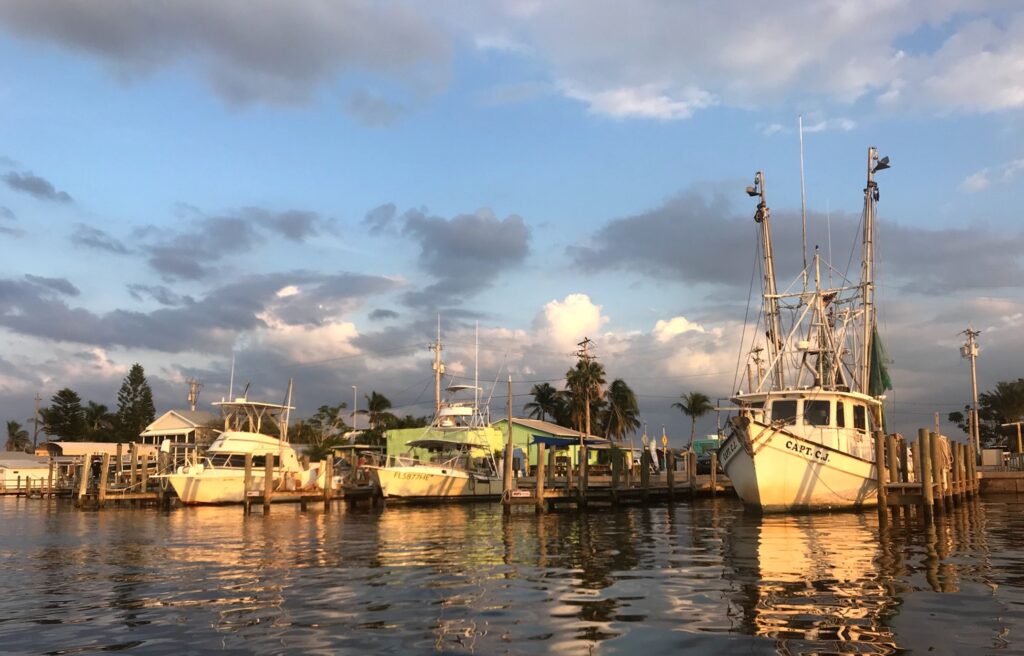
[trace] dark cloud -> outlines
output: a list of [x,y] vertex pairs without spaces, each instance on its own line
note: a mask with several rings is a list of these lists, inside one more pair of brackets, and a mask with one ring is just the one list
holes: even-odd
[[191,297],[179,295],[163,285],[128,284],[127,287],[130,295],[137,300],[142,301],[148,297],[163,305],[170,306],[177,306],[186,302],[190,303],[194,302]]
[[277,212],[255,207],[246,207],[230,214],[219,216],[203,216],[193,219],[189,227],[176,233],[169,233],[153,228],[139,233],[139,238],[147,242],[144,248],[150,266],[166,280],[202,280],[211,277],[217,270],[217,264],[225,257],[250,251],[265,240],[265,236],[269,234],[300,242],[320,233],[324,221],[317,213],[297,210]]
[[369,320],[377,321],[397,318],[400,316],[397,312],[387,309],[380,309],[380,308],[372,311],[369,315]]
[[286,4],[271,0],[180,0],[168,3],[124,3],[119,0],[93,0],[87,3],[65,2],[53,4],[1,0],[0,25],[9,32],[85,52],[108,64],[121,80],[129,81],[179,62],[196,66],[215,92],[228,103],[242,105],[259,102],[282,105],[306,104],[318,88],[349,72],[377,74],[398,82],[417,92],[438,89],[446,80],[450,46],[440,31],[406,5],[369,3],[357,0],[324,3],[319,0],[292,0]]
[[7,224],[17,222],[16,216],[13,211],[5,206],[0,206],[0,234],[4,234],[13,237],[21,237],[25,235],[25,231],[14,225]]
[[418,263],[421,269],[437,281],[418,291],[407,294],[405,301],[412,306],[429,307],[444,303],[460,303],[463,296],[475,293],[489,286],[501,273],[521,263],[529,252],[529,230],[520,216],[514,214],[500,220],[486,207],[473,214],[459,215],[449,219],[428,215],[421,210],[411,210],[404,215],[403,234],[413,237],[418,243],[420,249]]
[[403,106],[388,100],[374,93],[361,90],[351,93],[346,101],[344,107],[345,112],[356,119],[363,127],[385,127],[396,123],[405,110]]
[[397,214],[397,209],[394,203],[385,203],[367,212],[363,220],[363,225],[367,226],[369,233],[375,235],[384,234],[393,231],[394,220]]
[[5,206],[0,206],[0,219],[12,221],[16,221],[16,216],[14,212],[9,208]]
[[57,292],[69,296],[77,296],[81,293],[78,288],[65,278],[55,278],[38,276],[27,273],[24,277],[28,282]]
[[30,172],[16,172],[12,171],[1,176],[6,184],[13,190],[29,194],[38,199],[60,203],[71,203],[74,199],[64,191],[58,191],[51,182]]
[[117,254],[125,254],[130,253],[128,249],[121,241],[102,230],[94,227],[83,224],[77,224],[70,238],[72,242],[76,245]]
[[[752,221],[753,207],[747,214],[721,196],[708,197],[686,192],[649,211],[609,221],[596,232],[587,243],[566,248],[575,266],[586,272],[609,271],[635,272],[657,279],[747,288],[757,261],[758,226]],[[1021,260],[1024,249],[1024,234],[998,234],[983,226],[960,229],[930,229],[880,220],[876,247],[880,268],[879,277],[906,290],[927,293],[943,290],[981,289],[1016,285],[1024,276]],[[808,262],[812,261],[815,245],[826,262],[831,243],[833,267],[854,281],[859,278],[860,246],[860,216],[834,212],[830,219],[820,213],[808,212]],[[778,284],[782,290],[799,275],[801,264],[801,220],[798,211],[772,211],[771,220]]]
[[[218,352],[229,349],[238,333],[265,326],[264,312],[272,310],[289,323],[307,323],[316,321],[313,308],[327,308],[342,301],[390,291],[397,285],[388,278],[351,273],[329,275],[298,271],[254,276],[216,288],[200,300],[183,297],[180,307],[163,308],[147,313],[119,309],[99,315],[86,309],[70,307],[51,286],[43,286],[23,280],[0,280],[0,324],[15,332],[50,340],[74,342],[104,347],[115,346],[145,348],[174,353],[185,351]],[[279,291],[294,285],[300,293],[281,298]]]

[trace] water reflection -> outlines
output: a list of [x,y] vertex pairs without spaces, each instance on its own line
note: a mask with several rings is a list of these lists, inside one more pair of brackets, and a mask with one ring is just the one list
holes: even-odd
[[903,513],[880,524],[875,513],[764,517],[747,513],[733,500],[722,498],[673,506],[503,517],[498,507],[490,504],[323,513],[276,506],[269,515],[243,516],[237,508],[195,508],[166,513],[152,510],[77,511],[62,503],[0,499],[0,565],[8,594],[0,596],[0,644],[14,652],[65,652],[116,649],[155,654],[180,652],[183,638],[196,650],[359,652],[572,653],[689,650],[702,653],[889,653],[912,650],[928,653],[971,653],[1022,648],[1016,637],[1024,623],[1024,506],[1013,499],[966,504],[927,523],[915,513]]

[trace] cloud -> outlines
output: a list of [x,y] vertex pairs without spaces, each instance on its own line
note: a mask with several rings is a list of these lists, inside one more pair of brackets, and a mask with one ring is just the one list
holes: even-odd
[[563,299],[548,302],[534,320],[533,327],[535,332],[545,336],[545,341],[568,352],[574,350],[578,342],[587,336],[596,335],[610,319],[602,313],[602,307],[594,303],[587,294],[577,293],[568,295]]
[[[360,298],[393,290],[397,283],[387,278],[351,273],[327,274],[297,271],[250,276],[243,280],[218,287],[199,300],[182,297],[180,305],[147,312],[119,309],[100,314],[81,307],[70,307],[59,294],[68,294],[59,281],[41,284],[27,280],[0,279],[0,325],[14,332],[47,340],[78,343],[103,347],[143,348],[171,353],[189,352],[212,353],[229,349],[239,335],[270,326],[315,326],[330,323]],[[302,293],[282,298],[276,292],[289,285],[295,285]],[[136,295],[153,290],[134,288]]]
[[233,105],[263,104],[298,105],[309,103],[317,89],[330,85],[346,74],[370,74],[393,80],[418,93],[437,89],[445,81],[450,50],[447,39],[426,19],[402,3],[373,3],[362,0],[293,0],[285,4],[271,0],[180,0],[168,3],[124,3],[117,0],[47,4],[2,0],[0,4],[0,26],[18,36],[48,42],[92,56],[105,63],[117,78],[127,82],[179,64],[196,71],[222,100]]
[[472,214],[458,215],[450,219],[431,216],[420,210],[409,210],[403,217],[403,234],[413,238],[419,246],[418,266],[435,279],[435,283],[421,290],[407,294],[406,299],[410,304],[424,306],[459,302],[459,297],[474,293],[487,287],[504,271],[521,263],[529,252],[529,229],[519,215],[511,215],[499,220],[489,208],[483,208]]
[[250,206],[219,216],[200,215],[192,219],[186,228],[173,232],[151,228],[140,233],[140,238],[147,242],[142,248],[151,267],[165,280],[205,280],[217,272],[217,263],[227,257],[250,251],[263,241],[266,235],[277,235],[294,242],[301,242],[320,233],[325,222],[317,213],[297,210],[277,212]]
[[78,288],[65,278],[55,278],[38,276],[27,273],[24,277],[28,282],[57,292],[64,295],[73,296],[77,296],[81,293]]
[[384,234],[392,231],[394,220],[397,214],[397,210],[395,204],[391,203],[385,203],[367,212],[363,220],[363,225],[367,227],[370,234],[377,235]]
[[100,229],[83,224],[76,224],[75,229],[70,238],[73,244],[107,252],[117,254],[125,254],[129,253],[128,248],[119,240]]
[[702,325],[692,322],[683,316],[677,316],[667,320],[658,320],[654,326],[653,335],[657,341],[662,343],[667,342],[677,336],[691,332],[705,333],[705,329]]
[[137,300],[142,301],[147,298],[151,298],[162,305],[169,306],[177,306],[186,302],[191,303],[195,301],[189,297],[180,295],[162,285],[128,284],[127,287],[130,295]]
[[18,227],[13,225],[9,225],[5,224],[17,222],[16,214],[6,206],[0,206],[0,234],[5,234],[14,237],[20,237],[25,235],[24,231]]
[[40,200],[48,201],[65,204],[73,202],[72,196],[63,191],[58,191],[51,182],[30,172],[16,172],[12,171],[2,176],[7,186],[16,191],[29,194]]
[[[724,197],[685,192],[646,212],[609,221],[598,229],[587,242],[571,246],[566,250],[574,265],[583,272],[624,271],[657,279],[748,289],[756,260],[755,245],[759,239],[752,219],[736,212]],[[999,288],[1016,286],[1024,276],[1021,254],[1024,250],[1024,233],[999,231],[983,224],[962,228],[933,229],[883,220],[878,225],[878,255],[885,282],[910,292],[933,293],[940,291]],[[798,274],[801,261],[800,217],[796,211],[776,210],[772,212],[773,241],[779,288],[784,288]],[[859,216],[833,212],[828,223],[824,214],[808,212],[808,244],[828,244],[826,224],[830,226],[835,253],[849,253],[848,247],[859,248]],[[852,271],[846,273],[854,279],[858,277],[856,253]],[[843,269],[845,258],[834,264]]]
[[1005,184],[1011,182],[1024,168],[1024,159],[1017,159],[997,166],[984,168],[966,177],[959,185],[960,190],[969,193],[975,193],[989,188],[994,184]]
[[[468,34],[471,43],[494,47],[511,56],[528,57],[532,66],[544,65],[564,96],[585,102],[591,112],[618,118],[687,119],[699,110],[716,105],[738,108],[777,106],[793,100],[845,105],[867,98],[899,111],[908,107],[983,112],[1024,107],[1024,82],[1018,66],[1024,55],[1024,19],[1017,13],[1002,21],[979,19],[988,9],[1017,8],[1013,2],[960,0],[868,1],[852,13],[844,3],[808,3],[797,0],[774,1],[770,15],[758,15],[753,29],[746,0],[722,0],[714,3],[616,2],[612,0],[569,0],[555,4],[498,2],[476,6],[476,12],[461,11],[450,21]],[[921,39],[920,34],[942,33],[943,39]],[[918,50],[905,52],[905,43],[913,42]],[[851,129],[842,122],[828,129]]]
[[396,311],[379,308],[372,311],[369,315],[369,319],[373,321],[378,321],[398,318],[400,315]]
[[0,206],[0,219],[5,220],[14,221],[16,220],[16,216],[13,211],[9,208],[5,206]]

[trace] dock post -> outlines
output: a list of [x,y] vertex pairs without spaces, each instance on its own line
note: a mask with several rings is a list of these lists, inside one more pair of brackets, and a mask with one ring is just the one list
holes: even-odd
[[556,453],[557,449],[553,446],[548,454],[547,469],[547,487],[553,487],[556,470]]
[[886,436],[888,472],[888,481],[894,483],[900,481],[899,470],[899,462],[897,452],[897,444],[895,434],[890,434]]
[[927,429],[922,428],[918,430],[917,452],[921,460],[914,463],[919,467],[922,496],[925,517],[931,519],[934,508],[934,496],[931,461],[930,434]]
[[650,478],[650,471],[652,463],[650,453],[648,449],[644,449],[641,456],[641,473],[640,471],[642,494],[642,500],[645,504],[648,500]]
[[265,456],[264,479],[263,510],[264,514],[270,513],[270,508],[273,492],[273,481],[275,458],[275,454],[269,453]]
[[124,468],[123,463],[123,444],[119,441],[116,446],[116,461],[114,470],[117,480],[120,480]]
[[333,491],[333,475],[334,467],[333,454],[328,454],[323,465],[325,469],[324,472],[323,497],[323,507],[325,513],[331,511],[331,503]]
[[537,513],[544,513],[546,509],[545,504],[545,490],[546,474],[545,469],[546,447],[545,443],[541,442],[537,444],[538,449],[537,453],[536,482],[535,488],[536,502],[535,509]]
[[102,456],[100,478],[98,485],[98,493],[97,497],[98,505],[101,509],[104,506],[107,494],[108,478],[109,473],[110,457],[110,453],[104,453]]
[[[973,494],[977,493],[979,489],[979,483],[977,473],[977,462],[973,453],[969,459],[971,489]],[[1019,436],[1020,427],[1018,424],[1018,438]]]
[[622,452],[616,445],[612,444],[610,451],[611,465],[611,489],[614,491],[618,489],[620,485],[620,480],[622,465]]
[[690,481],[691,493],[692,494],[696,493],[698,486],[696,460],[696,454],[691,448],[687,453],[688,477]]
[[140,492],[148,492],[150,456],[143,456],[142,463],[140,469]]
[[91,468],[92,455],[88,454],[83,459],[80,471],[77,502],[80,507],[83,505],[88,492],[88,485]]
[[54,480],[54,475],[55,463],[52,454],[49,459],[49,468],[48,475],[47,490],[48,494],[51,498],[54,497],[54,490],[53,486]]
[[898,449],[899,462],[901,478],[901,482],[910,482],[910,473],[908,467],[908,449],[909,451],[908,441],[901,436],[898,436],[897,451]]
[[912,475],[913,473],[913,482],[920,483],[922,479],[921,462],[920,439],[910,442],[910,457],[913,462]]
[[666,470],[667,476],[668,498],[671,503],[675,500],[674,489],[675,457],[674,451],[670,448],[666,448]]
[[713,497],[716,496],[717,480],[717,468],[718,460],[717,451],[713,451],[711,454],[710,473],[711,493]]
[[249,514],[251,511],[251,500],[250,493],[252,490],[252,453],[246,453],[244,462],[243,507],[244,514]]
[[[158,494],[158,505],[162,508],[166,507],[169,499],[166,488],[169,482],[165,479],[159,479],[157,486]],[[157,457],[157,469],[156,471],[158,475],[167,475],[169,454],[159,450]]]
[[885,455],[886,439],[884,433],[880,430],[875,430],[875,451],[877,486],[877,496],[880,518],[884,518],[887,505],[887,491],[886,487],[887,483],[888,473],[885,466]]
[[936,508],[941,511],[945,511],[945,495],[944,468],[941,446],[941,437],[939,433],[935,432],[930,432],[930,441],[931,459],[933,483],[936,487],[936,496],[935,498]]
[[957,497],[962,504],[966,497],[966,470],[967,450],[963,444],[958,444],[957,473]]
[[134,488],[137,478],[137,470],[138,452],[136,443],[133,442],[129,444],[130,474],[129,484],[130,488]]
[[503,491],[502,495],[503,513],[507,515],[511,513],[511,498],[513,487],[513,414],[512,376],[508,375],[508,398],[507,402],[508,410],[508,424],[503,471]]

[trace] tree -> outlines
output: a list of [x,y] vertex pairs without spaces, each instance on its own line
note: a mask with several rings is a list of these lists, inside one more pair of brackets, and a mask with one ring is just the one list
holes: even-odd
[[46,433],[64,440],[75,441],[80,441],[84,439],[86,432],[85,416],[81,404],[81,399],[78,394],[69,388],[64,388],[55,393],[51,400],[51,406],[43,413]]
[[314,415],[310,417],[307,423],[311,430],[316,436],[316,440],[322,442],[334,437],[340,438],[349,428],[344,421],[344,411],[348,406],[344,401],[336,405],[322,405]]
[[602,386],[606,383],[604,366],[595,360],[586,358],[580,358],[574,367],[566,373],[567,390],[569,397],[569,414],[573,427],[581,431],[586,429],[587,404],[589,399],[590,415],[592,420],[599,415],[603,400]]
[[392,407],[391,401],[384,396],[372,390],[370,395],[364,395],[367,402],[367,407],[365,413],[368,417],[368,422],[370,430],[379,431],[389,426],[396,420],[395,416],[387,411]]
[[115,431],[118,441],[129,442],[136,441],[144,428],[155,420],[155,407],[153,401],[151,388],[146,380],[143,367],[135,362],[124,379],[118,395],[118,406]]
[[84,416],[86,436],[90,441],[108,441],[113,438],[113,432],[116,416],[110,412],[106,405],[90,401],[84,409]]
[[[979,433],[981,445],[985,447],[994,447],[1006,444],[1016,446],[1016,428],[1004,429],[1001,424],[1024,420],[1024,378],[1019,378],[1015,381],[999,381],[994,389],[980,393],[978,399]],[[959,426],[965,433],[969,434],[970,406],[965,406],[964,412],[953,412],[948,415],[948,419]]]
[[7,438],[5,446],[5,451],[28,451],[31,445],[31,440],[28,431],[23,429],[18,421],[7,421]]
[[686,394],[681,395],[681,401],[673,404],[672,406],[681,410],[683,414],[691,418],[691,426],[690,445],[692,446],[695,436],[696,420],[714,409],[708,396],[700,392],[691,392]]
[[530,392],[533,397],[533,401],[525,404],[524,409],[527,413],[529,417],[538,419],[545,421],[549,417],[555,418],[559,409],[559,399],[558,392],[553,386],[548,383],[534,384]]
[[640,427],[638,403],[635,394],[625,381],[621,379],[614,379],[605,394],[606,406],[603,415],[603,423],[606,436],[620,441],[624,440],[625,435],[633,432]]

